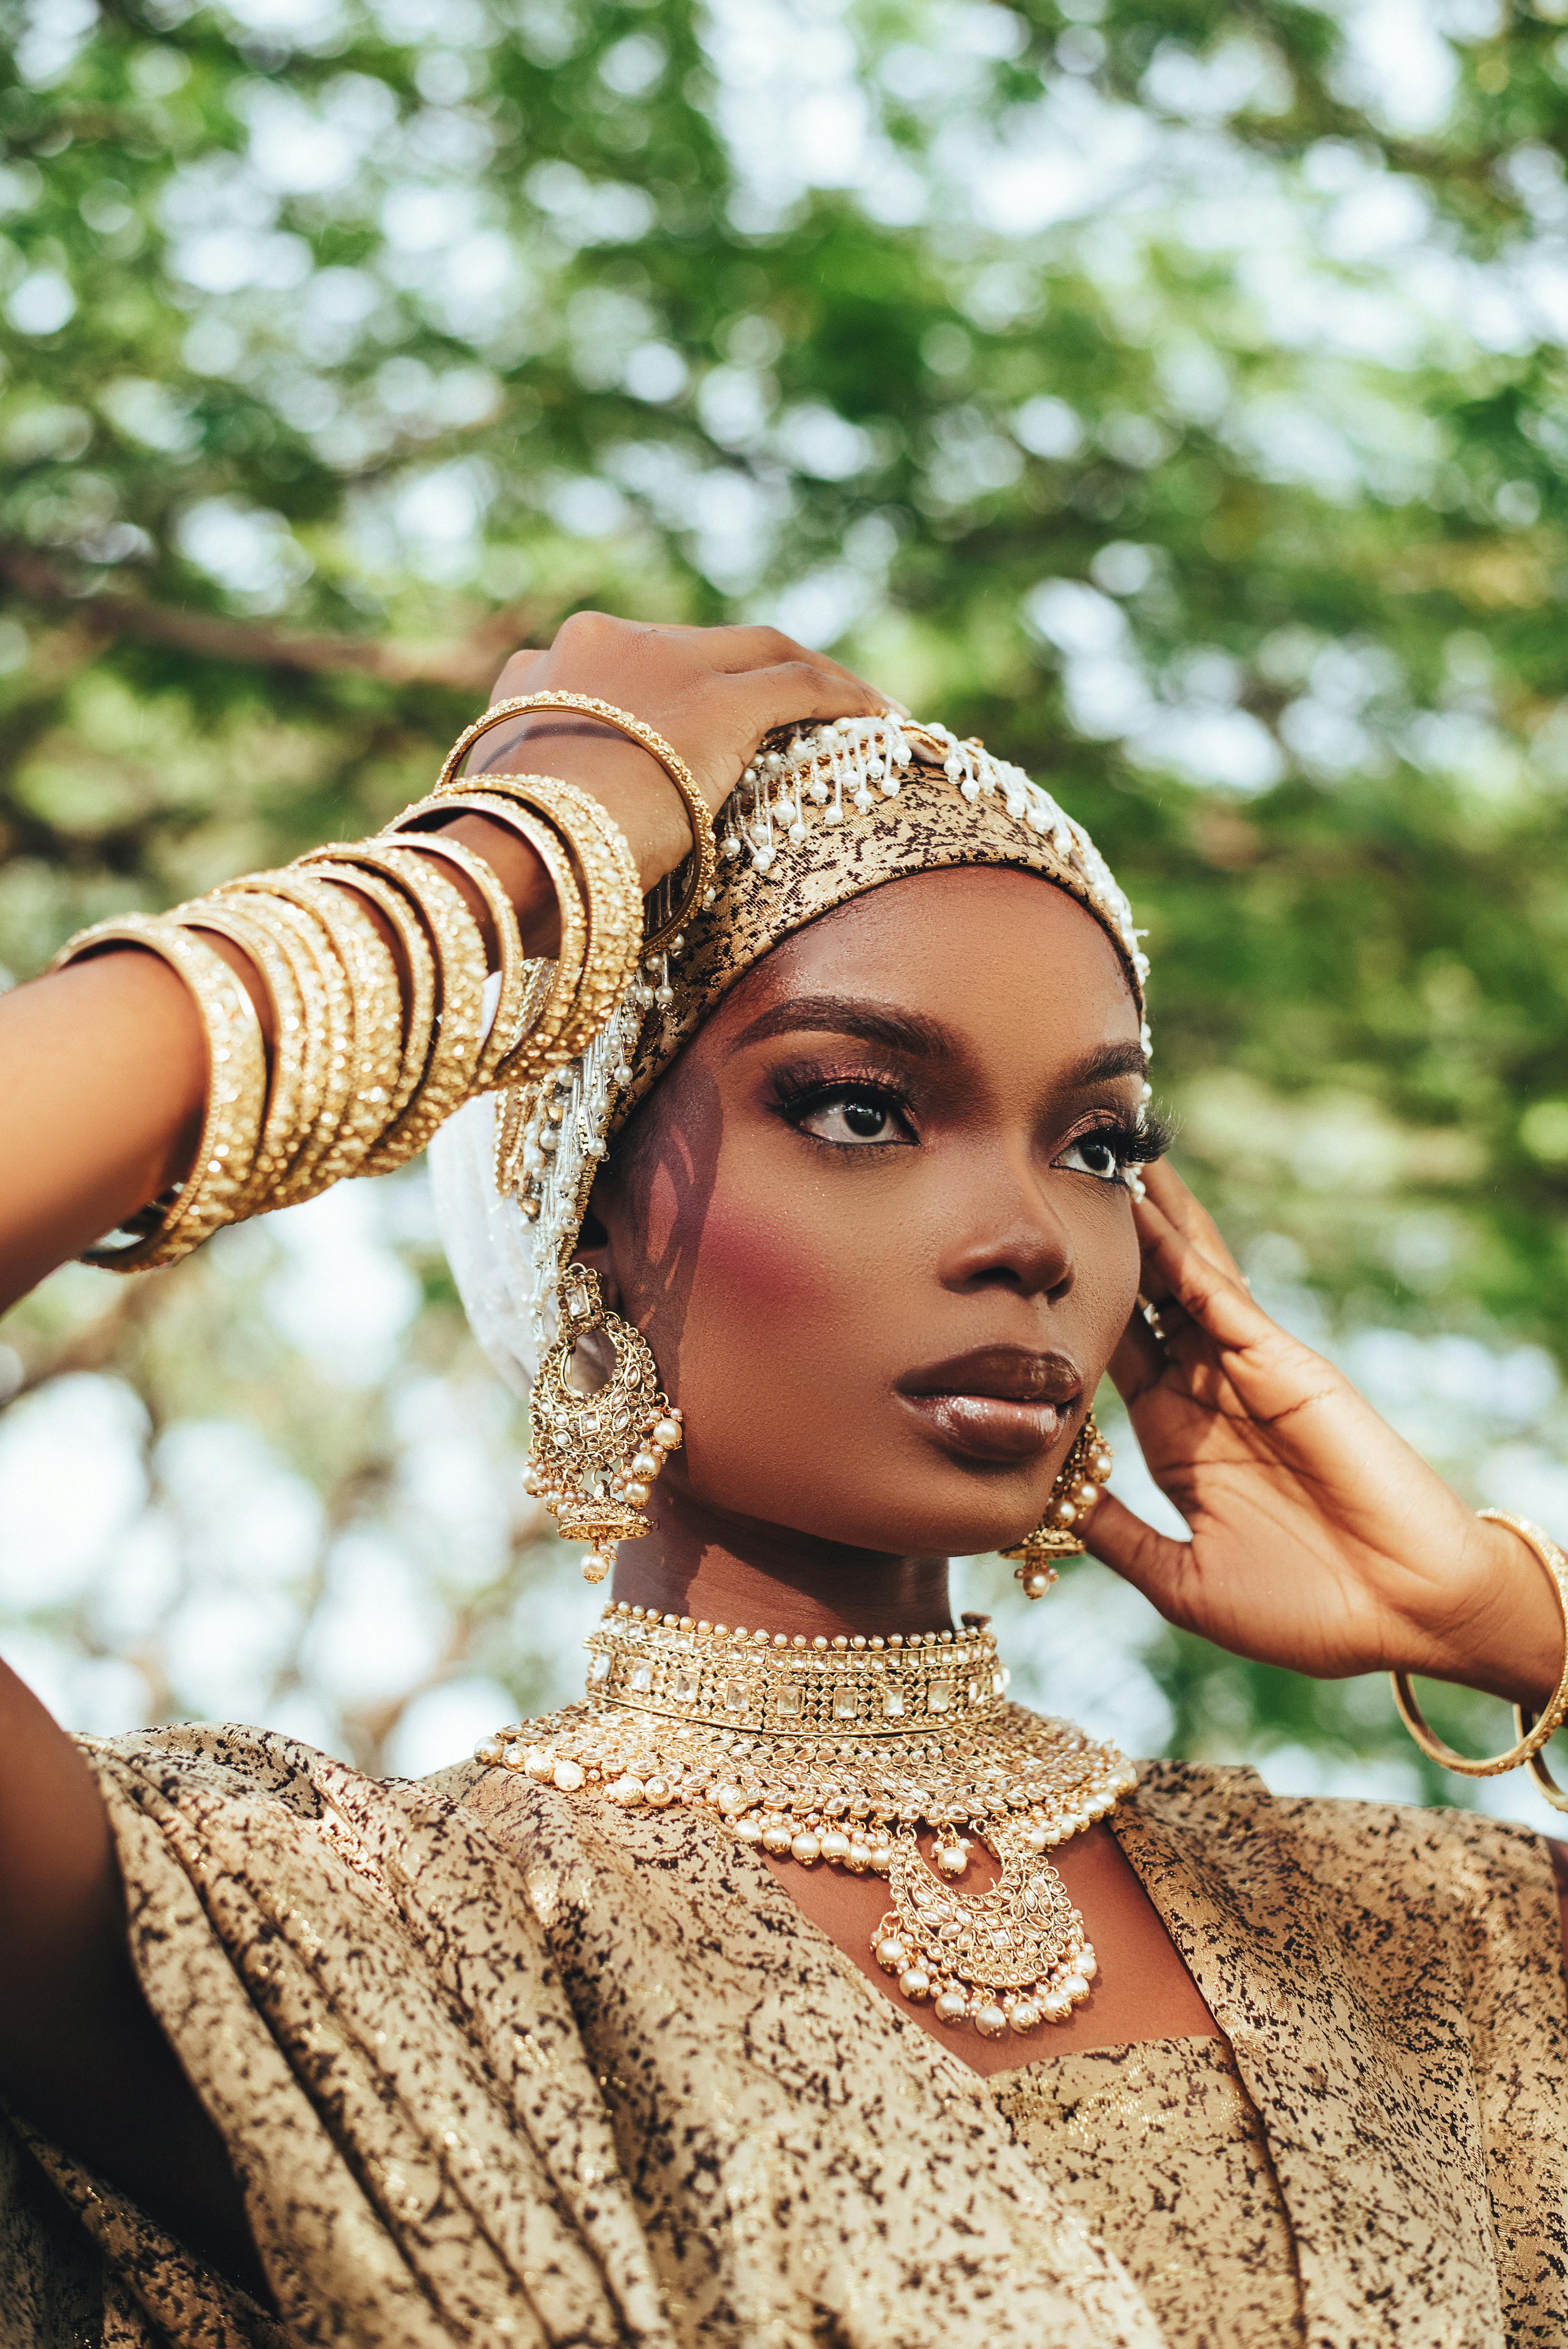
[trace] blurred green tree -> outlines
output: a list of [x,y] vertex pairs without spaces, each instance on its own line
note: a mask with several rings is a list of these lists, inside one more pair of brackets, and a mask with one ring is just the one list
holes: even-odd
[[[1425,12],[1193,0],[33,0],[0,57],[0,960],[26,976],[77,925],[368,827],[415,792],[506,654],[583,605],[703,621],[765,613],[1040,773],[1092,825],[1150,926],[1161,1086],[1181,1113],[1183,1159],[1264,1279],[1346,1347],[1382,1329],[1470,1342],[1441,1377],[1384,1347],[1379,1373],[1449,1467],[1480,1489],[1509,1458],[1544,1477],[1558,1437],[1552,1372],[1567,1300],[1568,657],[1558,639],[1568,495],[1563,334],[1568,316],[1568,5],[1431,0]],[[144,1400],[148,1459],[170,1420],[253,1404],[346,1524],[388,1466],[409,1378],[462,1376],[449,1297],[427,1235],[395,1240],[425,1285],[426,1317],[322,1457],[321,1378],[284,1376],[259,1300],[214,1331],[191,1305],[202,1283],[250,1299],[261,1256],[130,1288],[67,1273],[15,1319],[15,1380],[29,1402],[66,1373],[127,1375]],[[1294,1741],[1391,1754],[1381,1710],[1144,1634],[1173,1739],[1190,1752]],[[527,1672],[498,1563],[487,1602],[419,1670]],[[343,1715],[362,1755],[380,1754],[407,1692]],[[203,1702],[163,1661],[145,1675],[150,1705]],[[77,1609],[47,1617],[67,1644],[112,1646]],[[279,1700],[305,1670],[292,1649],[268,1684]],[[507,1555],[540,1564],[524,1518]]]

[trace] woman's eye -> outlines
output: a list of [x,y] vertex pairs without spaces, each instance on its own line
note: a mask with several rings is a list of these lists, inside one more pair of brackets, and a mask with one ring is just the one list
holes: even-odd
[[796,1117],[798,1128],[818,1138],[848,1146],[884,1143],[909,1139],[893,1104],[872,1093],[847,1092],[837,1095],[819,1099]]
[[1066,1150],[1057,1163],[1070,1171],[1082,1171],[1106,1181],[1125,1181],[1127,1171],[1119,1154],[1115,1139],[1107,1134],[1091,1134],[1080,1137]]

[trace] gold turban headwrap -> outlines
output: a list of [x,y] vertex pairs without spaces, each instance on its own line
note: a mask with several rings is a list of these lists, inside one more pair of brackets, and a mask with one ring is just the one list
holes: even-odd
[[[730,988],[783,938],[840,905],[901,877],[951,867],[995,864],[1037,873],[1069,893],[1102,925],[1122,961],[1142,1018],[1147,966],[1127,901],[1085,830],[1022,771],[940,728],[890,718],[842,720],[799,732],[759,753],[721,813],[717,883],[677,947],[645,969],[582,1058],[537,1084],[503,1097],[480,1096],[448,1123],[430,1150],[442,1235],[475,1333],[511,1382],[525,1392],[545,1342],[556,1287],[574,1250],[594,1175],[615,1134]],[[650,912],[655,929],[667,918],[674,884],[664,884]]]

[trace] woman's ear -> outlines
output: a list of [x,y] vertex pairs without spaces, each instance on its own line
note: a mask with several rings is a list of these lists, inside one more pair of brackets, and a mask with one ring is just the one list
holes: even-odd
[[602,1172],[596,1176],[573,1254],[575,1259],[598,1275],[605,1304],[613,1312],[621,1310],[622,1290],[617,1275],[613,1231],[615,1226],[616,1187],[609,1173]]

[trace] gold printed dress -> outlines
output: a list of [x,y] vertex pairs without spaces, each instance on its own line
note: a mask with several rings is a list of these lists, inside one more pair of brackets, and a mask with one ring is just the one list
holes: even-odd
[[[985,2084],[872,1989],[749,1854],[706,1815],[593,1810],[518,1777],[464,1766],[428,1782],[375,1782],[282,1737],[191,1728],[92,1745],[127,1879],[131,1950],[150,2002],[229,2146],[277,2308],[265,2314],[62,2152],[0,2123],[0,2337],[6,2349],[433,2349],[495,2344],[709,2349],[1207,2349],[1206,2319],[1115,2254],[1112,2229],[1029,2125],[1018,2081]],[[1248,1772],[1149,1765],[1116,1830],[1223,2031],[1267,2152],[1299,2272],[1299,2331],[1281,2330],[1278,2349],[1568,2349],[1568,2017],[1552,1869],[1539,1838],[1466,1814],[1271,1798]]]

